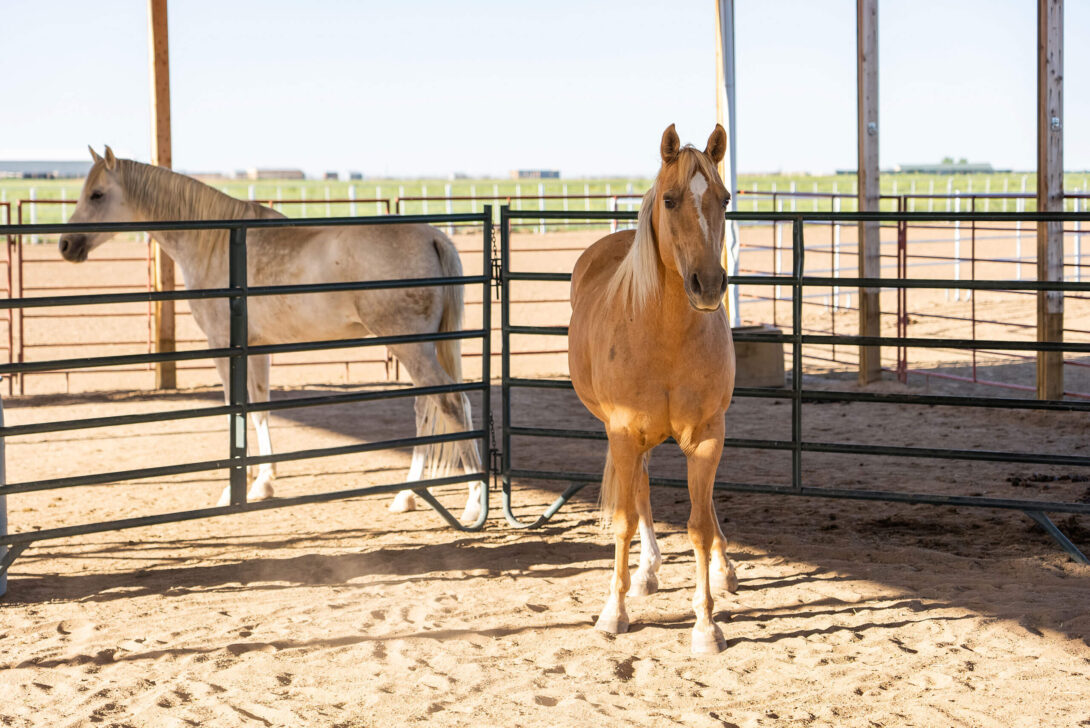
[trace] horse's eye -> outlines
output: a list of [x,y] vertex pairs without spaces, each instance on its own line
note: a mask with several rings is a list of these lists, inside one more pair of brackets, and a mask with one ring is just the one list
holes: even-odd
[[90,198],[92,200],[98,200],[102,198],[105,194],[100,190],[96,190],[91,193]]
[[723,209],[726,209],[729,203],[730,199],[731,198],[727,197],[723,199],[722,204]]
[[664,206],[668,209],[672,209],[676,206],[676,201],[671,197],[668,196],[663,198]]

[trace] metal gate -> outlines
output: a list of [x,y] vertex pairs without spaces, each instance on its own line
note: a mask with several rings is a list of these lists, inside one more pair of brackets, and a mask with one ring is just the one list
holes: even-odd
[[[473,524],[462,524],[427,491],[428,487],[482,480],[488,482],[491,473],[487,458],[492,449],[490,413],[491,306],[483,305],[481,328],[431,334],[407,334],[343,340],[252,346],[246,341],[248,299],[258,296],[478,284],[487,305],[492,277],[492,209],[486,206],[481,213],[461,214],[341,218],[50,225],[0,226],[0,236],[23,234],[47,235],[68,232],[129,232],[220,229],[229,231],[229,287],[222,289],[32,297],[0,299],[0,310],[191,299],[227,299],[230,303],[230,339],[228,348],[0,364],[0,374],[219,358],[229,358],[230,376],[227,405],[222,406],[0,427],[0,437],[218,416],[229,417],[229,440],[226,458],[205,461],[59,478],[0,484],[0,506],[6,495],[222,469],[229,470],[230,505],[0,535],[0,575],[30,545],[38,541],[398,491],[410,487],[454,528],[467,532],[482,529],[488,514],[488,488],[481,489],[481,515]],[[252,229],[325,226],[371,226],[407,223],[467,223],[482,227],[484,244],[481,275],[277,286],[250,286],[246,278],[247,232]],[[480,339],[482,348],[482,381],[369,392],[359,392],[251,403],[246,390],[248,356],[351,347],[368,347],[454,339]],[[483,425],[468,431],[255,456],[247,454],[247,417],[249,413],[413,396],[480,391]],[[248,466],[464,440],[480,440],[485,472],[382,485],[253,502],[246,500],[246,475]]]
[[[997,280],[960,280],[905,278],[854,278],[804,275],[805,252],[804,222],[844,222],[1012,221],[1052,222],[1090,219],[1086,213],[825,213],[729,213],[727,220],[779,222],[792,226],[792,266],[790,275],[733,276],[733,285],[780,286],[792,290],[792,331],[788,334],[736,333],[735,342],[781,342],[790,348],[792,371],[789,388],[736,388],[733,397],[775,399],[791,402],[791,438],[774,441],[725,437],[725,447],[791,452],[791,485],[716,481],[716,490],[733,492],[1020,510],[1039,524],[1080,563],[1090,563],[1045,513],[1090,514],[1090,503],[1012,499],[978,496],[807,486],[804,464],[804,453],[831,453],[918,458],[1043,464],[1090,467],[1090,457],[1039,453],[852,444],[807,440],[802,435],[804,403],[847,402],[1049,411],[1090,412],[1090,402],[895,393],[828,391],[803,387],[801,360],[805,345],[918,347],[1090,353],[1090,343],[1062,343],[968,339],[804,334],[801,328],[803,291],[809,287],[880,288],[903,290],[914,288],[957,288],[977,290],[1089,292],[1089,283]],[[502,301],[501,306],[502,350],[502,491],[504,515],[511,527],[536,528],[544,524],[581,488],[600,481],[601,473],[519,468],[515,461],[519,451],[512,447],[512,437],[606,440],[604,431],[537,427],[524,413],[512,413],[511,393],[521,388],[572,389],[570,379],[516,378],[510,373],[511,335],[566,336],[567,326],[528,326],[510,322],[510,284],[525,281],[570,281],[570,274],[510,270],[510,223],[528,219],[633,220],[636,213],[611,213],[516,211],[503,207],[500,216]],[[569,486],[542,514],[524,521],[514,513],[513,492],[516,481],[567,481]],[[653,485],[687,488],[685,480],[650,478]]]

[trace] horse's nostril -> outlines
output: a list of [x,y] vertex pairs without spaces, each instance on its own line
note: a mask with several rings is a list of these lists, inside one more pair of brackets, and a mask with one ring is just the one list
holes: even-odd
[[60,241],[60,248],[61,252],[67,252],[69,245],[69,240],[63,237]]
[[728,280],[727,276],[725,272],[721,273],[720,295],[725,293],[727,289],[728,284]]
[[690,281],[691,289],[694,294],[699,295],[701,291],[701,286],[700,281],[698,276],[695,272],[691,277]]

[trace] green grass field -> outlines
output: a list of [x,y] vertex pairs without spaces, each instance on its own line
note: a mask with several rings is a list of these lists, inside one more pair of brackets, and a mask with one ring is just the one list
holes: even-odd
[[[547,180],[463,179],[330,181],[320,180],[245,181],[223,180],[211,184],[234,197],[284,201],[276,206],[291,217],[316,217],[382,213],[385,207],[372,203],[334,203],[325,200],[381,198],[391,200],[408,197],[474,197],[476,201],[404,201],[400,209],[407,214],[479,211],[484,203],[498,207],[509,197],[547,195],[618,195],[617,210],[633,210],[638,208],[638,197],[652,182],[645,178]],[[928,175],[886,174],[880,180],[883,195],[962,195],[1035,193],[1035,174],[1014,173],[985,175]],[[23,222],[51,223],[67,219],[73,206],[48,202],[77,198],[83,180],[42,180],[0,179],[0,220],[4,220],[4,202],[10,203],[11,221],[16,222],[19,201],[40,201],[22,203]],[[773,211],[771,193],[855,194],[854,176],[764,175],[740,175],[739,189],[759,194],[739,196],[733,209],[744,211]],[[612,210],[610,199],[562,200],[511,200],[512,207],[530,210]],[[777,198],[775,208],[787,211],[830,211],[833,203],[831,197]],[[953,211],[959,202],[919,198],[908,201],[909,211]],[[1067,173],[1064,185],[1069,194],[1088,190],[1090,173]],[[978,211],[1017,211],[1016,200],[976,200]],[[839,202],[843,211],[855,210],[855,200],[846,197]],[[972,203],[967,199],[960,201],[960,209],[968,212]],[[1036,209],[1033,199],[1024,201],[1025,211]],[[895,209],[893,200],[885,202],[886,209]],[[1068,209],[1073,211],[1076,200],[1068,200]]]

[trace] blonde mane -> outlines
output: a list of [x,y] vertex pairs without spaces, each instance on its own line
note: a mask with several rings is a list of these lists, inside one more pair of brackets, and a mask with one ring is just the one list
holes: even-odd
[[[660,292],[659,262],[656,237],[652,221],[652,212],[666,165],[660,170],[652,186],[644,196],[639,209],[635,234],[632,244],[608,283],[607,298],[614,301],[618,295],[633,312],[638,312],[647,304],[657,300]],[[673,163],[677,168],[678,178],[686,182],[699,171],[710,181],[718,179],[717,171],[706,155],[691,145],[684,145]]]

